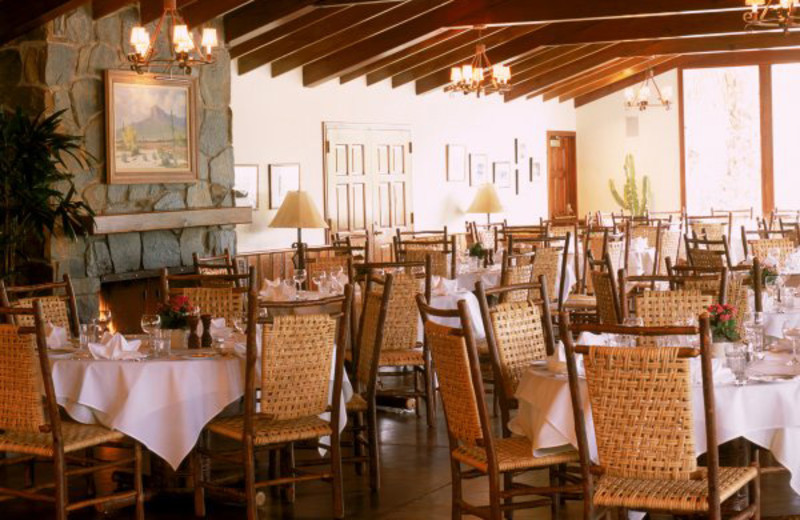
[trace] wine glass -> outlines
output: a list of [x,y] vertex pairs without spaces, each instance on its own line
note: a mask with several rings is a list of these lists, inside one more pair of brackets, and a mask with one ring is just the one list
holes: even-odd
[[233,327],[235,331],[239,334],[244,334],[246,330],[248,318],[246,313],[240,313],[233,316]]
[[153,342],[153,337],[156,332],[160,329],[161,323],[161,319],[160,315],[156,314],[143,314],[140,323],[142,329],[148,336],[151,346]]
[[293,277],[298,293],[302,290],[302,285],[305,281],[307,277],[307,271],[304,269],[298,269],[294,271]]
[[763,360],[765,356],[764,349],[764,331],[763,318],[760,312],[752,312],[745,315],[744,326],[747,342],[754,357],[759,360]]
[[317,291],[322,292],[323,281],[328,277],[324,271],[315,271],[312,276],[312,280],[314,287]]
[[785,364],[788,366],[794,366],[800,364],[800,361],[797,356],[797,342],[800,337],[800,328],[786,319],[783,324],[782,329],[784,337],[791,340],[792,344],[792,358]]

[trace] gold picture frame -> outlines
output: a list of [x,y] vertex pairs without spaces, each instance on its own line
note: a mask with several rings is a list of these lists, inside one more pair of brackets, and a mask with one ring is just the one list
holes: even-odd
[[192,77],[168,77],[152,74],[138,74],[132,71],[107,70],[105,74],[106,128],[106,150],[107,180],[109,184],[135,184],[190,183],[198,180],[197,137],[197,79]]

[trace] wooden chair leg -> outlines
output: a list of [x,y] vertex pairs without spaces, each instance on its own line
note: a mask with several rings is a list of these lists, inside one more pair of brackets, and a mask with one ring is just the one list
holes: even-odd
[[[551,509],[552,517],[555,519],[559,517],[561,509],[561,495],[558,493],[554,493],[552,497]],[[560,466],[551,466],[549,469],[550,486],[555,487],[559,485],[560,477],[559,479],[558,473],[560,469]]]
[[372,404],[368,412],[367,423],[367,430],[369,461],[370,485],[373,492],[379,491],[380,487],[380,453],[378,429],[376,411],[374,403]]
[[435,393],[433,389],[433,375],[430,357],[429,354],[424,361],[424,371],[423,375],[425,387],[425,399],[427,419],[428,426],[432,428],[435,427],[435,412],[436,402]]
[[245,476],[245,489],[247,513],[247,520],[258,520],[256,500],[255,477],[255,461],[253,445],[251,439],[246,439],[243,448],[243,460]]
[[[356,457],[362,457],[364,453],[364,448],[362,440],[362,429],[364,425],[364,417],[362,412],[356,412],[351,415],[352,419],[352,426],[353,455]],[[357,462],[355,465],[356,474],[360,476],[363,474],[365,466],[364,462]]]
[[338,435],[335,431],[331,438],[331,462],[333,505],[333,517],[337,519],[341,519],[345,517],[344,505],[343,480],[341,454],[341,443]]
[[492,474],[492,470],[490,467],[489,482],[489,496],[490,504],[489,502],[490,520],[502,520],[502,512],[499,494],[500,488],[500,482],[498,476]]
[[[411,370],[413,379],[413,392],[416,398],[415,414],[417,418],[421,417],[421,410],[420,403],[421,399],[419,398],[420,394],[419,386],[420,378],[420,374],[417,368],[413,366]],[[426,406],[427,408],[427,401]]]
[[53,458],[54,466],[55,496],[56,520],[67,520],[68,489],[67,484],[67,480],[65,475],[66,467],[63,451],[57,448]]
[[[271,480],[278,478],[279,452],[276,450],[268,450],[267,456],[268,458],[268,479]],[[272,497],[279,498],[280,494],[280,488],[274,486],[270,487],[269,491]]]
[[[510,473],[503,473],[503,489],[507,491],[512,489],[513,485],[513,475]],[[513,520],[514,511],[506,511],[504,516],[508,520]],[[509,497],[504,499],[504,503],[507,505],[513,503],[513,499]]]
[[[206,517],[205,498],[205,491],[203,487],[203,456],[197,448],[192,452],[191,466],[193,486],[195,517]],[[202,432],[199,441],[199,447],[205,447],[204,438]]]
[[450,464],[451,462],[451,477],[452,499],[452,504],[451,508],[452,514],[452,520],[461,520],[462,516],[461,499],[462,501],[462,484],[460,467],[460,463],[451,457]]
[[[85,476],[87,491],[87,495],[93,498],[96,494],[96,488],[95,483],[94,474],[90,473]],[[93,448],[88,448],[84,451],[84,455],[87,460],[92,460],[94,452]]]
[[[294,445],[290,443],[280,451],[280,465],[281,469],[280,474],[281,477],[290,477],[294,475],[295,460],[294,459]],[[284,493],[286,501],[290,503],[295,503],[296,487],[294,483],[290,483],[285,486]]]
[[145,516],[144,511],[144,489],[142,479],[142,451],[141,446],[138,442],[134,442],[134,456],[135,460],[134,469],[134,489],[136,493],[136,501],[135,508],[136,520],[144,520]]

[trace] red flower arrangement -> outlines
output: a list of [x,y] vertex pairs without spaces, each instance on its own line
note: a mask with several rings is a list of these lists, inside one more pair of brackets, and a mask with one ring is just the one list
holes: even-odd
[[167,303],[163,303],[159,305],[158,312],[161,318],[161,326],[165,329],[181,329],[187,327],[187,317],[195,312],[196,308],[192,303],[188,296],[182,295],[172,295]]
[[710,325],[713,341],[720,342],[736,341],[740,339],[737,330],[737,310],[734,306],[727,304],[713,304],[707,308],[710,319]]

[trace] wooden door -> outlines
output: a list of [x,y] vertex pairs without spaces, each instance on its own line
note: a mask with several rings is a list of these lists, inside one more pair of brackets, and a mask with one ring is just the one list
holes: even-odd
[[325,132],[325,168],[326,180],[325,217],[331,219],[333,231],[356,232],[367,232],[370,237],[372,261],[387,261],[391,259],[392,237],[396,228],[407,229],[412,226],[411,183],[411,131],[404,127],[339,123],[326,123],[324,127]]
[[572,216],[577,215],[577,186],[576,149],[575,145],[576,139],[575,132],[561,132],[549,131],[547,135],[548,155],[548,201],[550,217]]

